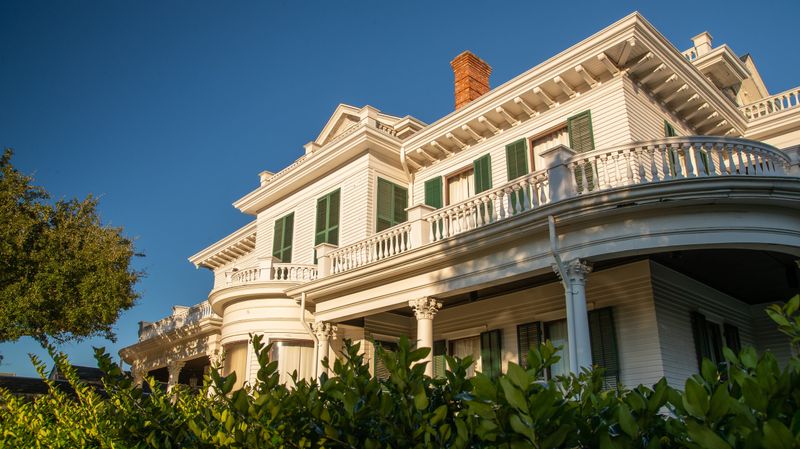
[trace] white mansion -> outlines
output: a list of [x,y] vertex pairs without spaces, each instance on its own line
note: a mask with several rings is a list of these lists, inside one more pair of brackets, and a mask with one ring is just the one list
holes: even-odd
[[174,314],[154,323],[140,323],[139,341],[120,352],[137,377],[149,374],[164,382],[195,384],[209,364],[224,359],[224,372],[236,372],[240,382],[253,380],[258,365],[248,341],[251,332],[265,335],[284,379],[296,369],[302,378],[320,375],[322,358],[338,356],[344,338],[359,342],[375,375],[384,375],[374,356],[376,344],[391,349],[402,335],[409,335],[421,346],[433,348],[427,372],[440,376],[444,354],[475,357],[473,370],[493,374],[506,369],[508,362],[523,363],[528,349],[546,338],[564,347],[562,360],[549,375],[591,365],[605,366],[608,382],[633,386],[666,377],[674,386],[698,370],[698,357],[720,360],[722,346],[752,345],[786,359],[791,349],[763,312],[766,303],[783,301],[800,291],[800,88],[771,96],[749,55],[738,57],[728,45],[714,46],[708,32],[696,36],[690,49],[680,52],[636,12],[500,86],[489,88],[490,66],[468,51],[451,61],[455,76],[455,111],[429,125],[414,118],[389,116],[374,108],[341,105],[298,160],[277,173],[261,172],[259,185],[233,205],[254,220],[189,259],[214,273],[214,286],[206,301],[191,307],[174,306]]

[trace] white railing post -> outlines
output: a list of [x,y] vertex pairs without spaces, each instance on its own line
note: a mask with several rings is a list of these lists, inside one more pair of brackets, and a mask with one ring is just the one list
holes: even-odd
[[406,209],[408,222],[411,226],[409,234],[410,244],[410,248],[418,248],[430,242],[430,225],[427,220],[422,218],[437,210],[434,208],[424,204],[419,204]]
[[258,277],[257,281],[263,281],[261,282],[272,280],[272,272],[274,261],[274,257],[269,257],[265,258],[258,258]]
[[550,202],[554,203],[571,197],[575,195],[574,175],[567,162],[577,153],[573,150],[564,145],[559,145],[540,153],[545,162],[545,167],[548,172],[550,195],[549,194]]
[[328,243],[321,243],[315,247],[318,263],[318,277],[320,278],[328,276],[332,273],[332,261],[329,255],[332,251],[336,250],[339,246]]

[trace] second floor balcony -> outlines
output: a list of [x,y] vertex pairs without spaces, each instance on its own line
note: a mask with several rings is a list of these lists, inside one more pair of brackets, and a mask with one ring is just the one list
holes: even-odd
[[[545,206],[605,191],[617,191],[644,185],[663,185],[665,189],[671,184],[690,180],[765,177],[799,177],[798,162],[785,153],[764,143],[743,139],[712,136],[690,136],[663,139],[577,154],[568,147],[559,146],[544,153],[548,168],[515,179],[499,187],[483,192],[468,199],[436,210],[422,204],[408,209],[408,221],[350,245],[339,248],[325,244],[318,247],[320,277],[349,272],[407,252],[430,243],[443,241],[463,233],[494,224]],[[702,195],[703,187],[698,184],[698,194]]]

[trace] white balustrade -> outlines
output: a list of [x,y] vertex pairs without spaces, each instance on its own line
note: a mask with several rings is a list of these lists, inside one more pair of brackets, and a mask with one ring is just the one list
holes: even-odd
[[231,284],[237,285],[239,284],[243,284],[260,281],[261,275],[261,267],[248,267],[250,268],[240,269],[231,274]]
[[425,217],[429,225],[429,241],[434,242],[514,216],[549,202],[549,191],[547,171],[542,170],[514,180],[500,187],[479,194],[465,201],[438,210]]
[[147,340],[173,331],[177,329],[195,324],[208,317],[216,316],[208,302],[205,301],[155,322],[143,328],[139,334],[139,341]]
[[316,265],[281,263],[273,263],[271,280],[286,281],[311,281],[317,279],[318,273]]
[[790,161],[787,156],[775,148],[763,143],[743,139],[708,136],[693,136],[672,138],[604,150],[598,150],[578,155],[572,158],[568,165],[573,173],[575,191],[578,195],[595,191],[634,185],[689,178],[723,176],[783,176],[787,173]]
[[750,120],[771,115],[781,111],[797,108],[800,104],[800,86],[766,98],[738,108],[742,111],[746,118]]
[[356,268],[406,252],[412,248],[410,237],[411,224],[404,223],[385,230],[357,243],[337,249],[329,254],[332,274],[338,273]]

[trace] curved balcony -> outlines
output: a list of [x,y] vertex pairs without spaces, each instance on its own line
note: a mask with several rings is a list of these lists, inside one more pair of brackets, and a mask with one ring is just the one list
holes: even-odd
[[686,136],[631,144],[579,154],[562,145],[551,149],[542,154],[548,168],[516,179],[499,187],[483,192],[464,201],[435,210],[426,206],[416,206],[409,209],[409,221],[347,246],[320,253],[320,277],[347,272],[401,255],[428,243],[437,242],[517,216],[544,206],[602,191],[630,188],[634,186],[679,182],[692,179],[712,178],[775,177],[797,176],[791,169],[791,159],[780,150],[763,143],[744,139],[713,136]]
[[294,282],[307,282],[317,279],[317,265],[305,264],[278,263],[267,260],[262,262],[258,265],[232,272],[228,280],[227,284],[231,286],[263,282],[281,281]]
[[140,342],[162,336],[179,329],[198,324],[206,318],[222,319],[214,313],[210,305],[206,300],[191,307],[184,307],[176,306],[172,315],[152,323],[141,323],[138,336]]

